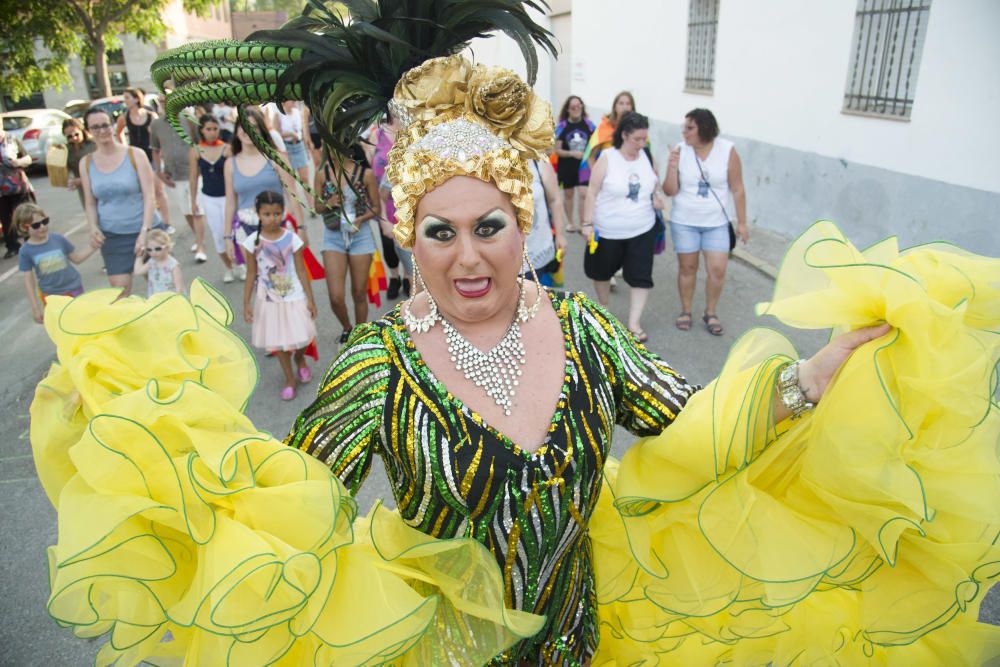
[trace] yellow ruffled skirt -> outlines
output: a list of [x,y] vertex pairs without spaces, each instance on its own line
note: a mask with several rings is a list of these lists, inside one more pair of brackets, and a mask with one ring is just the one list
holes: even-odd
[[[718,380],[696,395],[664,434],[635,443],[621,462],[607,464],[605,489],[591,522],[602,638],[593,665],[833,664],[976,665],[1000,653],[999,628],[976,623],[977,606],[1000,573],[1000,416],[994,402],[1000,333],[1000,263],[939,243],[899,253],[891,240],[859,253],[828,223],[818,223],[793,245],[782,267],[773,302],[760,308],[793,326],[844,330],[888,320],[893,332],[860,348],[843,367],[817,409],[800,420],[773,425],[770,418],[777,367],[797,354],[783,337],[770,330],[751,330],[735,345]],[[97,664],[284,665],[477,665],[539,629],[541,618],[505,608],[500,573],[490,552],[472,539],[435,540],[406,526],[394,513],[378,506],[365,518],[356,518],[355,502],[322,463],[257,431],[242,413],[258,377],[253,355],[228,327],[234,316],[222,296],[197,280],[188,299],[170,294],[112,302],[111,290],[48,300],[45,326],[57,347],[58,361],[38,388],[32,408],[31,439],[39,476],[59,514],[59,543],[50,549],[51,617],[86,637],[110,633]]]
[[797,421],[770,424],[776,372],[782,359],[798,357],[790,343],[774,330],[752,329],[735,344],[718,379],[693,397],[677,420],[659,436],[636,442],[618,466],[608,465],[593,536],[602,641],[593,665],[977,665],[1000,652],[1000,628],[976,622],[979,603],[1000,572],[1000,414],[995,403],[1000,332],[1000,260],[978,257],[946,244],[923,245],[900,254],[893,238],[860,253],[829,223],[817,223],[792,246],[782,266],[772,302],[757,309],[797,328],[848,330],[885,321],[895,329],[858,349],[842,367],[815,410]]
[[168,293],[146,300],[134,297],[110,305],[116,293],[104,289],[72,300],[52,297],[46,311],[46,328],[57,346],[58,362],[39,386],[32,407],[31,439],[40,480],[59,512],[58,544],[50,549],[50,616],[85,637],[110,633],[96,664],[221,665],[430,665],[459,663],[480,664],[541,627],[542,617],[504,608],[502,579],[492,554],[472,539],[435,540],[405,525],[395,513],[376,506],[368,517],[356,520],[356,503],[323,463],[256,430],[242,412],[257,381],[256,363],[246,345],[226,327],[233,320],[227,302],[206,283],[193,284],[190,300]]

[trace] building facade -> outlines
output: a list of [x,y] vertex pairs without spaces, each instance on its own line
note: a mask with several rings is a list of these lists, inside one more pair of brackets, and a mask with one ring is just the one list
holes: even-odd
[[[860,248],[894,234],[903,246],[940,239],[992,256],[1000,256],[1000,42],[994,34],[1000,23],[1000,4],[991,0],[832,0],[820,3],[791,0],[633,0],[615,6],[601,0],[553,1],[548,23],[563,47],[559,60],[548,63],[535,88],[549,97],[556,112],[567,94],[581,95],[595,120],[608,110],[616,93],[627,89],[635,95],[638,111],[650,117],[653,151],[663,165],[669,146],[679,141],[684,113],[699,106],[713,110],[724,135],[733,140],[742,159],[750,223],[794,237],[817,219],[833,219]],[[498,45],[477,45],[476,54],[486,62],[484,54],[517,65],[517,49],[496,39]]]
[[[223,1],[212,6],[207,16],[199,17],[184,10],[181,0],[173,0],[162,12],[164,24],[169,28],[163,43],[153,44],[142,41],[132,35],[120,35],[122,49],[109,53],[108,69],[113,94],[119,94],[127,87],[138,87],[148,92],[156,90],[150,74],[150,67],[157,56],[164,51],[192,41],[215,39],[228,39],[232,37],[232,20],[228,2]],[[71,84],[59,90],[51,89],[43,91],[34,101],[37,106],[60,109],[70,101],[91,99],[99,96],[93,65],[75,57],[69,64]]]

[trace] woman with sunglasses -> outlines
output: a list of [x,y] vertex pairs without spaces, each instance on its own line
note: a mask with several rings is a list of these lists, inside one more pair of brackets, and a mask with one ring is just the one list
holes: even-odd
[[104,110],[92,109],[85,116],[85,125],[93,135],[97,147],[93,153],[84,157],[80,164],[81,183],[84,190],[86,215],[93,241],[100,247],[110,286],[122,289],[121,298],[131,294],[134,257],[142,252],[153,220],[154,206],[154,178],[150,164],[144,151],[116,142],[111,117]]
[[66,141],[67,153],[67,168],[70,174],[67,184],[68,189],[77,191],[81,206],[85,207],[85,200],[84,193],[80,186],[81,184],[79,164],[83,157],[95,151],[97,146],[93,138],[85,128],[83,122],[76,118],[68,118],[63,122],[62,131]]

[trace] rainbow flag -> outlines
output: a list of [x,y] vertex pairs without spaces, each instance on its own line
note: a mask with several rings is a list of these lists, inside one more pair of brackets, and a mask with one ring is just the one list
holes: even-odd
[[601,120],[595,131],[591,134],[590,139],[584,153],[582,163],[587,164],[588,168],[592,168],[603,150],[613,145],[613,136],[615,128],[606,115]]
[[367,294],[369,302],[377,307],[381,307],[381,292],[387,289],[387,283],[385,270],[379,252],[376,250],[372,257],[368,278],[367,287]]

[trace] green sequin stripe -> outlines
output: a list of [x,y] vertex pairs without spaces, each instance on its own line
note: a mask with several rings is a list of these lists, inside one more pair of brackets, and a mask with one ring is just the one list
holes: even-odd
[[371,325],[363,325],[355,329],[355,334],[331,366],[318,392],[316,400],[298,417],[292,431],[285,440],[285,444],[303,450],[327,463],[353,494],[357,492],[370,470],[372,455],[378,448],[378,431],[381,424],[388,373],[388,357],[377,330]]

